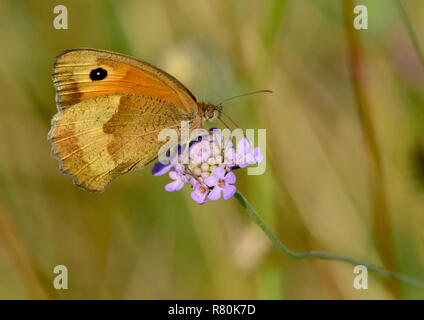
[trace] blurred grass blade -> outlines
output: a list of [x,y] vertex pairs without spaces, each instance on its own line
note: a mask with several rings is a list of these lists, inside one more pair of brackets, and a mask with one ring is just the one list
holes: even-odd
[[[369,162],[370,186],[371,197],[373,204],[373,234],[377,249],[385,268],[393,270],[398,270],[396,259],[392,227],[388,210],[382,165],[380,152],[376,136],[371,107],[369,103],[367,88],[367,78],[365,68],[366,68],[358,32],[353,26],[354,16],[353,12],[354,8],[354,0],[343,0],[343,12],[345,28],[348,45],[349,60],[356,103],[363,132],[366,150]],[[398,289],[395,283],[388,283],[389,288],[396,296],[398,293]]]
[[54,299],[55,297],[54,290],[47,283],[47,279],[41,271],[36,265],[34,261],[19,238],[4,208],[0,203],[0,246],[1,244],[21,275],[26,285],[34,299]]
[[402,17],[405,23],[412,41],[415,48],[420,59],[422,65],[424,68],[424,49],[419,39],[419,36],[415,30],[409,17],[401,1],[402,0],[397,0],[397,4]]
[[265,46],[270,51],[273,49],[278,38],[278,36],[283,19],[284,14],[286,11],[287,4],[285,0],[276,0],[269,2],[264,2],[269,4],[266,10],[265,17],[263,26],[262,31],[262,35]]

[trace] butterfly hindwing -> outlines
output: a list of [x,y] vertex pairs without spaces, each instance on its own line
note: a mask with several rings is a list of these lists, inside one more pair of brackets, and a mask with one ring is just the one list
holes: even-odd
[[172,107],[162,100],[130,94],[110,94],[86,99],[57,114],[53,119],[49,138],[53,146],[53,153],[60,161],[61,171],[72,176],[77,185],[89,191],[102,191],[116,177],[132,169],[142,167],[156,158],[160,147],[166,142],[158,142],[158,134],[163,128],[163,123],[167,123],[165,127],[180,130],[180,122],[184,120],[191,121],[185,114],[172,112]]

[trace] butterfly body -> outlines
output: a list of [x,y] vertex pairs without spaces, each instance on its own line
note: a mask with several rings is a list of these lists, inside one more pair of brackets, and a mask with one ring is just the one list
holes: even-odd
[[191,129],[201,128],[207,120],[213,120],[219,116],[221,107],[206,103],[198,102],[192,93],[177,80],[165,72],[143,61],[125,55],[97,49],[75,49],[65,51],[57,57],[53,69],[53,80],[56,90],[56,101],[59,112],[52,118],[52,126],[48,137],[52,145],[52,154],[59,159],[61,171],[72,176],[77,185],[89,191],[101,192],[116,177],[131,170],[144,167],[157,157],[160,147],[167,141],[158,141],[158,135],[161,130],[167,128],[175,129],[179,134],[182,121],[189,121]]

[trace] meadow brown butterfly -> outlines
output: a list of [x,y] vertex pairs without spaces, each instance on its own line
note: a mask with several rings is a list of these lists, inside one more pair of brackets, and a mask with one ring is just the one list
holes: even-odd
[[179,132],[181,121],[189,121],[191,129],[201,128],[207,120],[215,120],[221,113],[221,105],[198,102],[192,93],[182,84],[172,76],[152,65],[140,60],[125,55],[97,49],[72,49],[63,52],[55,60],[52,77],[56,91],[56,101],[59,112],[52,118],[52,125],[48,138],[52,145],[52,154],[60,161],[60,170],[64,173],[72,176],[75,184],[88,191],[101,192],[116,177],[129,171],[144,167],[158,156],[158,151],[165,141],[158,141],[158,133],[165,128],[172,128]]

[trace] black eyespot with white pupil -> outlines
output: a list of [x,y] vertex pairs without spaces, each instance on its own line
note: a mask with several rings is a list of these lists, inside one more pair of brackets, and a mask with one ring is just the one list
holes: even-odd
[[91,70],[90,75],[90,79],[94,81],[101,80],[105,79],[107,75],[107,71],[105,69],[101,68],[99,68]]

